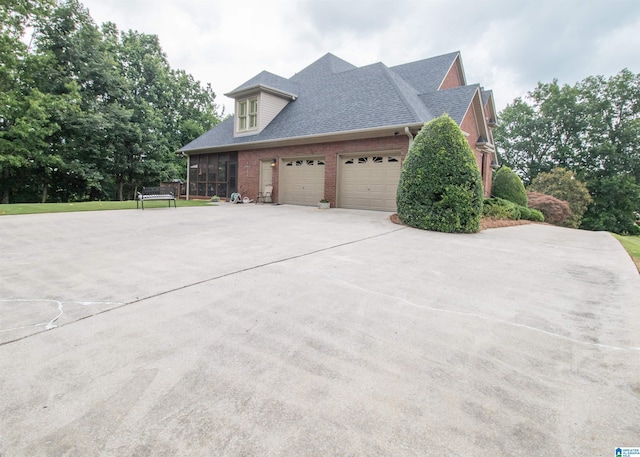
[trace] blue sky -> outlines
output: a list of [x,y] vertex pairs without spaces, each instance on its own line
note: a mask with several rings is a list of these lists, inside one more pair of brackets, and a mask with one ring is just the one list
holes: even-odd
[[479,83],[494,90],[498,110],[535,87],[538,81],[549,82],[556,78],[561,83],[572,84],[590,75],[612,76],[624,68],[640,74],[640,0],[367,0],[251,0],[239,1],[215,0],[82,0],[97,24],[112,20],[122,30],[132,29],[158,36],[173,68],[183,69],[202,82],[212,84],[218,103],[225,106],[228,114],[232,109],[232,102],[223,95],[264,69],[287,78],[328,52],[359,66],[380,62],[392,66],[457,50],[461,51],[468,83]]

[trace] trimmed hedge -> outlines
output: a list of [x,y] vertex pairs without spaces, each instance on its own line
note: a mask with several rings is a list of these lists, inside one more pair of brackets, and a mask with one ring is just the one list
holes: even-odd
[[478,231],[482,212],[483,196],[483,189],[481,177],[474,155],[459,127],[449,116],[444,115],[426,124],[415,138],[403,164],[397,194],[397,211],[399,219],[407,225],[422,229],[453,233],[459,232],[468,233]]
[[524,207],[527,207],[527,194],[523,183],[519,176],[508,167],[502,166],[495,174],[492,187],[492,196],[505,199]]

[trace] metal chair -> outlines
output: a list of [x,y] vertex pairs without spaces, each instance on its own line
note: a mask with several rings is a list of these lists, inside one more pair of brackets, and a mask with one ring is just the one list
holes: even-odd
[[262,201],[262,203],[267,203],[267,198],[269,201],[269,203],[273,203],[272,199],[272,195],[273,185],[266,185],[263,192],[259,192],[256,200],[256,204]]

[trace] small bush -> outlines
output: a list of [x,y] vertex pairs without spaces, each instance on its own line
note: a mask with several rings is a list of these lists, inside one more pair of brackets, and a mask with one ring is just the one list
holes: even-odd
[[496,173],[493,181],[492,190],[492,196],[504,199],[525,207],[527,206],[527,195],[524,186],[520,177],[516,174],[508,167],[502,166]]
[[498,219],[517,220],[521,218],[520,206],[507,200],[499,198],[484,199],[483,212],[483,216]]
[[523,206],[519,206],[520,214],[520,218],[526,220],[531,220],[531,209],[528,208]]
[[459,232],[475,232],[479,230],[483,199],[483,188],[480,173],[474,155],[458,125],[446,114],[426,124],[415,138],[403,164],[397,194],[397,211],[399,219],[407,225],[418,228],[452,233]]
[[538,210],[521,206],[507,200],[499,198],[484,199],[483,212],[483,216],[497,219],[518,220],[522,219],[537,222],[544,222],[544,215]]
[[544,222],[545,219],[543,213],[537,209],[529,208],[530,212],[531,212],[529,220],[536,222]]
[[543,215],[546,222],[556,225],[561,225],[571,218],[572,214],[568,202],[556,198],[552,196],[535,192],[527,192],[529,207],[539,210]]

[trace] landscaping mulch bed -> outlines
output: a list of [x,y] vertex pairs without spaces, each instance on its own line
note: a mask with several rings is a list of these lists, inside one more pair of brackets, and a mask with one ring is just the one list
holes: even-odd
[[[531,223],[531,221],[525,220],[509,220],[489,218],[482,218],[480,224],[480,231],[488,229],[507,227],[521,225],[526,225]],[[404,225],[399,219],[397,214],[393,214],[389,217],[394,224]]]

